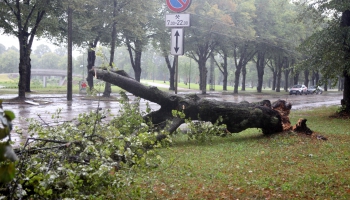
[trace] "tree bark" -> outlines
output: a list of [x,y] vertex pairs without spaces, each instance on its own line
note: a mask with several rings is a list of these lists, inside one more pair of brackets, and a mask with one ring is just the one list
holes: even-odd
[[[248,44],[244,44],[240,46],[238,46],[234,45],[233,55],[235,67],[236,67],[235,75],[234,90],[233,94],[238,94],[239,81],[241,72],[242,72],[242,69],[245,68],[246,64],[250,61],[255,54],[256,52],[253,50],[248,51]],[[239,50],[240,52],[237,51]]]
[[307,88],[309,85],[309,70],[304,70],[304,74],[305,80],[304,79],[304,84]]
[[[87,63],[88,61],[87,70],[89,71],[94,67],[96,58],[96,54],[95,49],[99,40],[99,37],[96,37],[94,41],[90,41],[89,44],[88,54]],[[94,86],[93,77],[91,73],[88,73],[87,80],[90,90],[90,91],[92,90]]]
[[[349,66],[347,66],[347,69],[344,69],[343,74],[344,77],[343,98],[341,101],[341,105],[342,105],[344,110],[346,113],[350,113],[350,77]],[[341,27],[349,27],[350,25],[350,10],[346,10],[342,13],[341,22]],[[350,59],[349,52],[350,54],[350,50],[346,47],[344,47],[345,55],[345,59],[348,60]],[[344,38],[344,46],[348,46],[350,44],[346,44],[346,42],[345,41],[349,38]],[[344,34],[344,37],[348,37],[348,34]]]
[[[116,23],[115,18],[117,15],[117,1],[115,0],[113,2],[113,21],[111,37],[111,45],[110,56],[109,67],[112,68],[113,68],[114,56],[116,39],[117,35],[116,37],[117,32],[116,28],[117,22]],[[111,92],[112,92],[111,88],[111,84],[107,82],[106,81],[105,88],[103,94],[104,97],[110,97]]]
[[175,81],[175,59],[173,59],[173,64],[171,65],[168,55],[163,54],[165,55],[164,56],[168,70],[169,70],[169,76],[170,74],[169,80],[170,84],[169,82],[169,90],[170,90],[174,91],[175,89],[175,83],[174,85]]
[[[144,118],[161,128],[166,128],[171,132],[175,131],[185,120],[173,116],[171,111],[176,110],[184,113],[186,119],[206,121],[214,123],[222,116],[222,121],[218,124],[226,124],[228,131],[233,133],[242,131],[248,128],[261,128],[264,134],[270,134],[284,131],[291,128],[288,116],[292,105],[280,100],[272,104],[267,100],[256,103],[240,102],[242,103],[223,102],[212,100],[203,99],[194,94],[192,95],[181,96],[164,92],[155,87],[148,87],[143,85],[134,79],[130,78],[124,71],[111,71],[100,69],[95,69],[90,71],[97,78],[118,86],[123,89],[137,96],[155,103],[159,104],[161,108],[145,116]],[[170,122],[170,125],[165,123]]]
[[73,32],[72,27],[72,18],[73,10],[69,5],[68,7],[68,12],[67,10],[68,20],[68,52],[67,71],[67,100],[70,101],[72,100],[72,68],[73,64],[72,59],[72,48],[73,44],[72,37]]
[[242,68],[242,86],[241,91],[245,91],[247,89],[245,88],[246,82],[246,75],[247,73],[246,69],[246,65],[245,64]]
[[260,93],[262,92],[263,78],[264,74],[265,62],[265,51],[264,53],[261,49],[258,53],[256,66],[257,70],[258,80],[257,92]]
[[[218,63],[215,59],[215,62],[218,68],[222,74],[223,90],[223,91],[227,91],[227,83],[228,71],[227,66],[228,68],[228,54],[226,50],[222,50],[222,53],[219,52],[219,53],[222,57],[223,61],[223,63]],[[220,84],[220,81],[217,83]]]
[[136,79],[139,83],[140,82],[142,69],[141,70],[141,65],[142,47],[143,45],[141,40],[137,39],[135,39],[134,44],[134,49],[131,45],[131,39],[127,38],[126,39],[126,43],[128,50],[131,62],[132,67],[134,71],[135,77],[135,81]]
[[296,72],[295,70],[293,78],[293,83],[294,85],[298,84],[299,78],[299,72]]

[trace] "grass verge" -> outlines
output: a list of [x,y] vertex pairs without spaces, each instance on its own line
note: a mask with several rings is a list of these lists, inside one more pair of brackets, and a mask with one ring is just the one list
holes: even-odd
[[291,112],[291,120],[293,124],[301,117],[308,119],[308,126],[313,130],[329,138],[328,142],[317,140],[290,133],[277,134],[269,137],[264,136],[256,129],[252,129],[224,138],[218,138],[204,144],[193,141],[188,141],[185,135],[178,135],[173,138],[174,146],[162,149],[160,153],[164,160],[163,164],[156,169],[139,174],[143,187],[147,187],[151,191],[143,198],[148,199],[350,199],[350,149],[350,129],[349,120],[329,117],[336,111],[337,107],[323,107],[312,110],[296,111]]

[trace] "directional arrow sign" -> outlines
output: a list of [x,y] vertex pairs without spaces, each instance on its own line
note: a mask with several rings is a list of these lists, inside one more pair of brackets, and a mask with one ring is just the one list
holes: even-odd
[[171,42],[171,54],[174,55],[183,55],[184,53],[184,47],[183,49],[184,43],[184,36],[183,32],[184,32],[182,28],[174,28],[175,29],[172,29],[171,37],[172,35]]

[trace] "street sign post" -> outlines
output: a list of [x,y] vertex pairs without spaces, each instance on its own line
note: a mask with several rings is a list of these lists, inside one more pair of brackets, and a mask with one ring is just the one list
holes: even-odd
[[169,9],[175,12],[182,12],[186,10],[190,5],[191,4],[191,0],[167,0],[167,5]]
[[[190,25],[190,15],[188,14],[168,14],[167,13],[165,22],[166,27],[173,27],[172,31],[171,32],[171,54],[174,55],[175,67],[176,74],[175,77],[175,94],[177,94],[178,72],[178,55],[183,55],[184,53],[184,30],[178,27],[189,27]],[[190,6],[191,2],[191,0],[166,0],[168,8],[173,11],[179,13],[184,11]]]
[[190,27],[190,14],[166,14],[165,26],[168,27]]
[[171,38],[171,54],[174,55],[183,55],[184,53],[184,36],[183,32],[184,32],[182,28],[174,28],[172,29]]

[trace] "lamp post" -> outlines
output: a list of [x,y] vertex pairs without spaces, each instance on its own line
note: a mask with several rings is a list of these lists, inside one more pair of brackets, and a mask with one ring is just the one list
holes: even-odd
[[84,53],[83,53],[82,57],[83,55],[82,65],[79,66],[83,68],[83,72],[82,77],[83,75],[83,81],[85,79],[84,74],[85,73],[84,70],[85,72],[84,67]]

